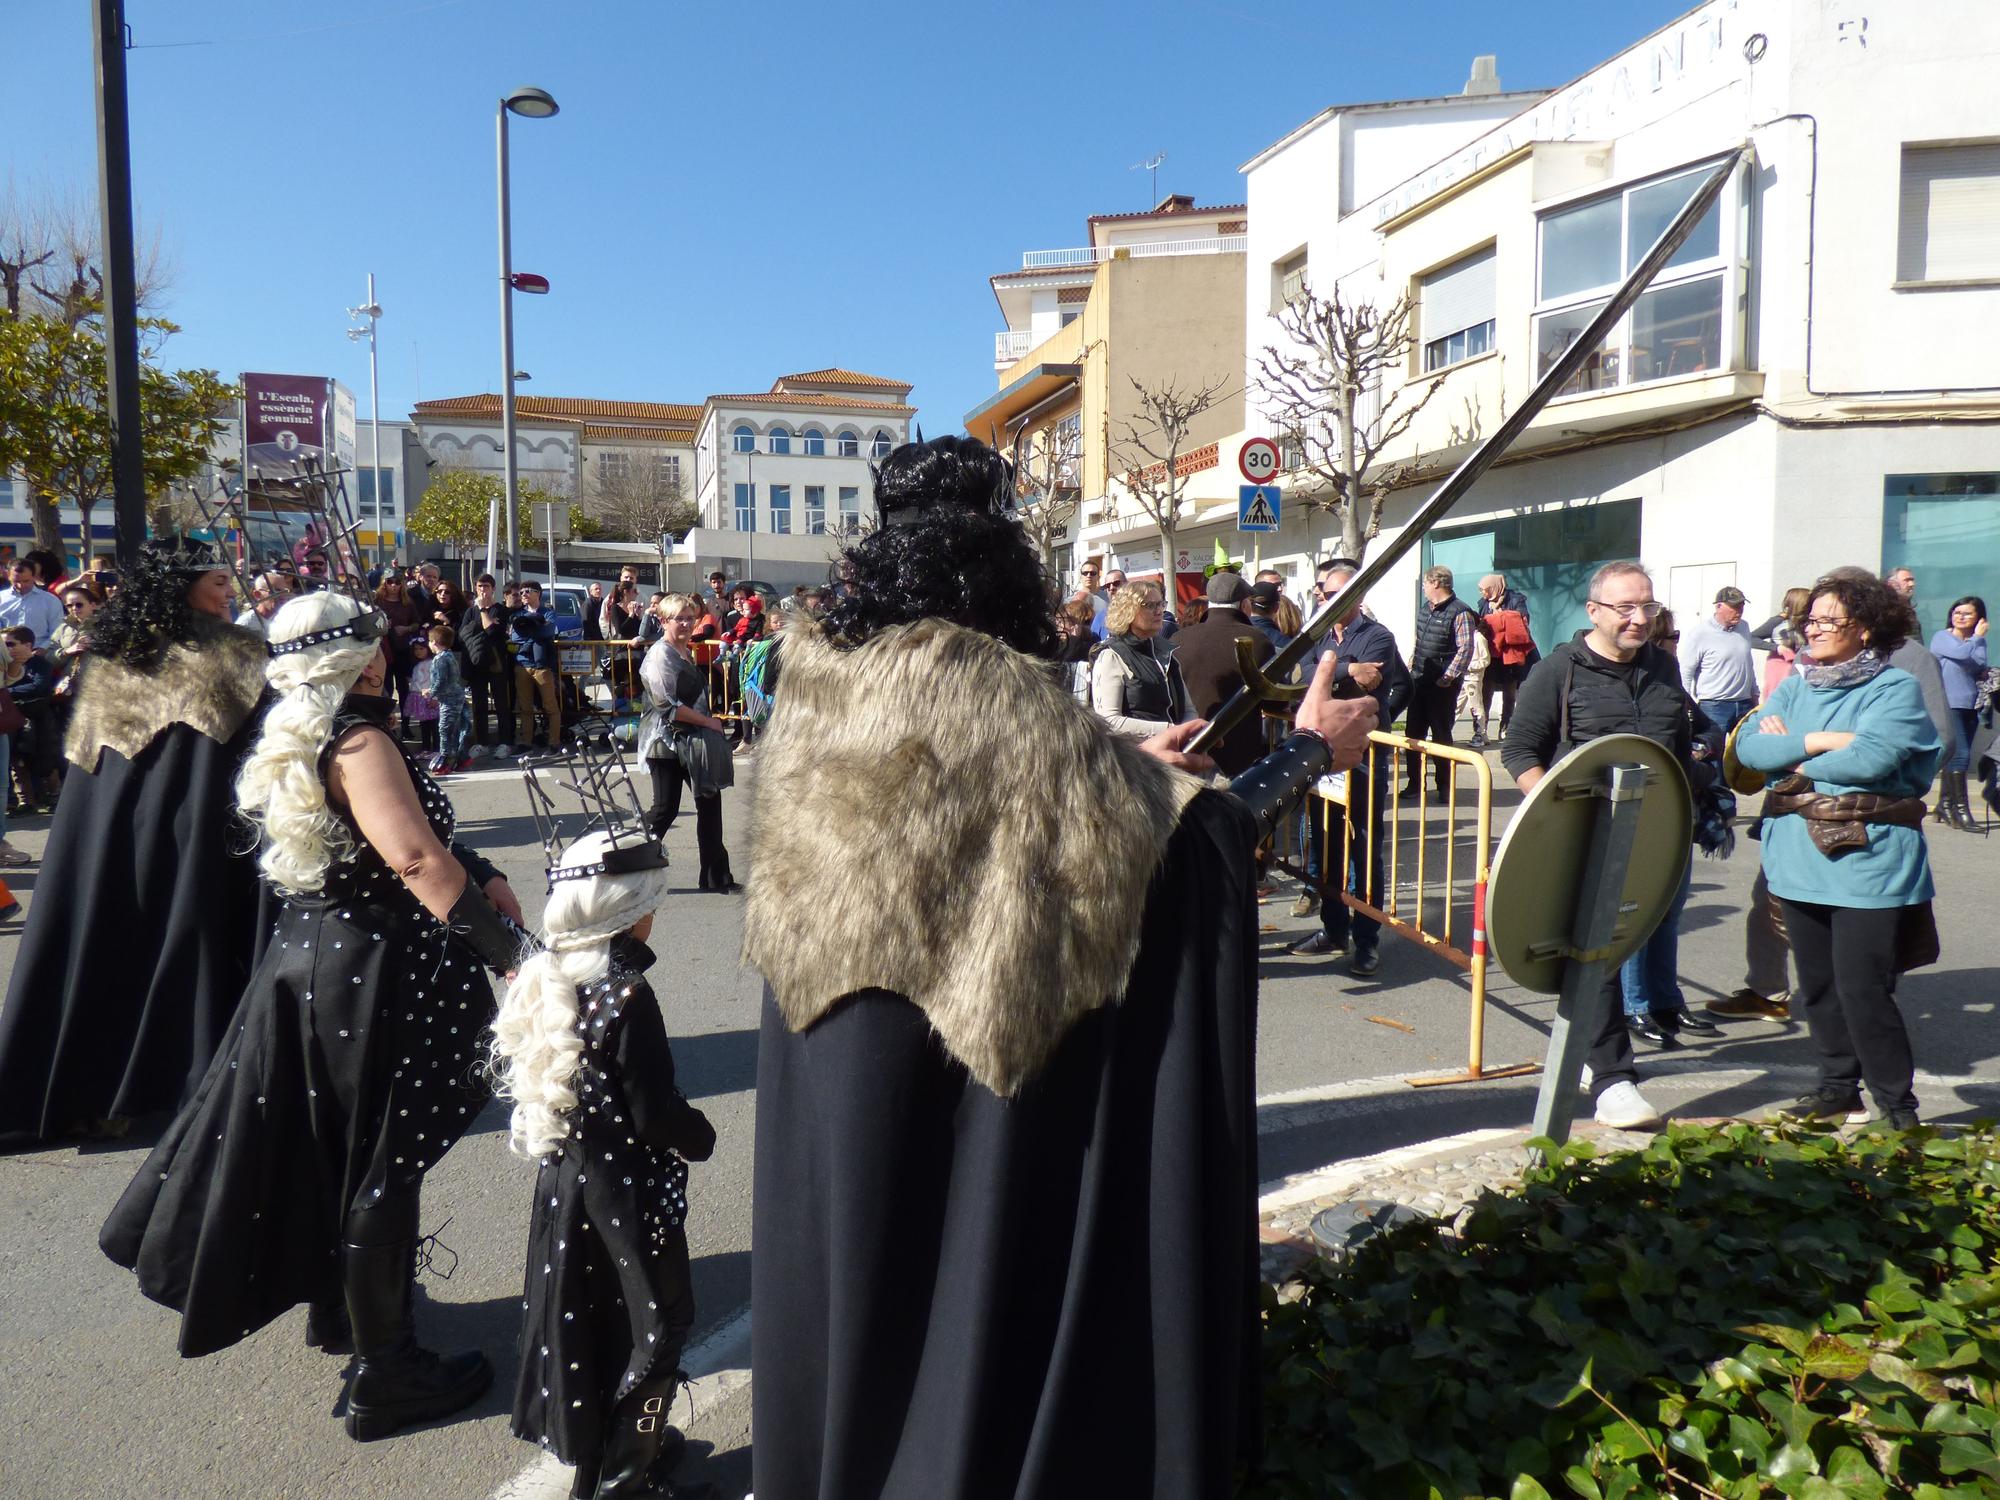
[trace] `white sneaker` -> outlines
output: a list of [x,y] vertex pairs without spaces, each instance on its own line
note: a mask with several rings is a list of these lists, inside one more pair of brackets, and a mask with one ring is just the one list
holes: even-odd
[[1613,1128],[1633,1130],[1655,1128],[1662,1124],[1662,1116],[1641,1094],[1634,1083],[1621,1080],[1610,1085],[1596,1098],[1595,1117],[1597,1123]]

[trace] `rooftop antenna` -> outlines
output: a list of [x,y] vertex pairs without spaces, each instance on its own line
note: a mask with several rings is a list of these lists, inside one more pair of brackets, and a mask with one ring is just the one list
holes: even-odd
[[1145,161],[1133,164],[1128,170],[1147,170],[1149,174],[1149,205],[1156,205],[1159,201],[1157,190],[1157,171],[1167,158],[1167,152],[1161,151]]

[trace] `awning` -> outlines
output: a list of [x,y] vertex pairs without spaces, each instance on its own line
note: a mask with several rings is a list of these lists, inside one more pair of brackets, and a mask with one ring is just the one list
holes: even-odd
[[1033,367],[966,415],[965,426],[969,435],[1004,447],[1012,424],[1022,415],[1079,381],[1082,371],[1082,365],[1042,363]]

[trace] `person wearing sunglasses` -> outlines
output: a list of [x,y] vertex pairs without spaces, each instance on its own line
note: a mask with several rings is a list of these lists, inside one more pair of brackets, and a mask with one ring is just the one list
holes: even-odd
[[1907,601],[1870,573],[1844,568],[1821,578],[1813,588],[1804,627],[1812,662],[1780,685],[1736,739],[1736,755],[1746,769],[1773,777],[1764,799],[1763,867],[1770,890],[1779,900],[1798,975],[1793,1011],[1803,1011],[1819,1058],[1820,1082],[1788,1110],[1794,1117],[1839,1123],[1860,1109],[1863,1083],[1891,1129],[1910,1129],[1919,1121],[1909,1029],[1895,1002],[1897,976],[1939,957],[1931,904],[1934,888],[1922,826],[1925,794],[1944,751],[1916,679],[1890,663],[1893,649],[1916,634],[1916,616]]

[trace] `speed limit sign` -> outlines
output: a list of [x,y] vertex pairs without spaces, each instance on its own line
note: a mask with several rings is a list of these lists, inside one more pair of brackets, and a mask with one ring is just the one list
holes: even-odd
[[1244,442],[1239,454],[1239,467],[1243,477],[1253,484],[1261,485],[1270,480],[1280,469],[1280,452],[1275,442],[1268,438],[1254,437]]

